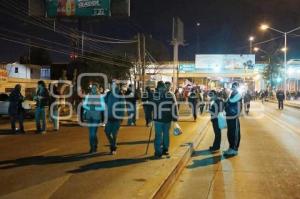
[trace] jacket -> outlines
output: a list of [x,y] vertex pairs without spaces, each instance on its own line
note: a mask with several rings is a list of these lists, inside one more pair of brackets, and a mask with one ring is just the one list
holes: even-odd
[[[110,121],[122,121],[123,117],[124,119],[125,111],[125,100],[123,96],[121,94],[118,88],[113,88],[115,89],[113,93],[112,91],[107,92],[107,93],[105,97],[106,110],[107,120]],[[114,95],[117,94],[119,95]]]
[[84,100],[83,105],[84,111],[85,109],[86,118],[89,119],[91,118],[95,120],[100,120],[101,114],[100,116],[100,111],[104,111],[105,109],[105,105],[104,96],[97,96],[87,95]]
[[167,123],[178,120],[178,108],[175,96],[173,93],[169,92],[162,92],[158,91],[154,93],[153,96],[152,102],[155,104],[153,112],[153,120],[157,122]]
[[10,93],[9,98],[9,103],[10,101],[8,111],[9,115],[17,115],[23,112],[25,110],[22,107],[22,103],[24,99],[24,98],[20,92],[15,89]]
[[212,101],[210,106],[209,111],[211,115],[211,120],[217,119],[218,118],[218,114],[223,111],[224,107],[224,103],[222,99],[217,98],[216,100]]
[[282,91],[276,93],[276,97],[278,101],[283,101],[285,99],[285,95],[284,92],[280,92]]
[[41,90],[39,88],[37,91],[37,96],[38,98],[36,100],[36,106],[40,108],[44,108],[44,107],[49,105],[49,93],[47,89],[45,88]]
[[240,113],[241,113],[242,103],[242,98],[241,94],[237,91],[233,91],[230,96],[228,100],[227,100],[225,104],[225,108],[226,116],[227,116],[234,119],[235,118],[239,117]]

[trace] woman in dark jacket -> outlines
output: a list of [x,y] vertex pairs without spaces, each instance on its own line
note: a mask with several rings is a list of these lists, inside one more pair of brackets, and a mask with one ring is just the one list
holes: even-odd
[[17,84],[12,92],[10,93],[9,98],[9,107],[8,112],[10,117],[11,123],[11,128],[13,133],[16,133],[16,126],[15,124],[18,119],[19,122],[20,133],[25,133],[23,124],[24,118],[24,110],[22,106],[22,101],[23,103],[24,98],[21,93],[21,85],[19,84]]
[[222,100],[217,96],[217,92],[215,90],[211,90],[213,91],[210,91],[209,96],[211,100],[210,108],[209,111],[211,115],[211,120],[214,132],[215,137],[214,140],[213,145],[208,149],[213,152],[215,151],[218,151],[220,149],[221,139],[221,129],[219,128],[218,121],[218,114],[223,111],[223,107],[224,105]]

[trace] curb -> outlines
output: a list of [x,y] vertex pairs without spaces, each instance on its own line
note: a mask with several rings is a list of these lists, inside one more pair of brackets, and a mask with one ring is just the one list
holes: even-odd
[[198,134],[193,137],[191,142],[181,145],[172,155],[170,159],[166,159],[162,164],[161,170],[154,174],[154,178],[152,179],[146,184],[140,190],[134,198],[141,199],[139,198],[159,199],[166,198],[169,192],[173,185],[181,174],[183,170],[189,161],[195,149],[201,142],[206,135],[206,131],[209,125],[210,121],[210,119],[203,120],[204,124],[197,127]]

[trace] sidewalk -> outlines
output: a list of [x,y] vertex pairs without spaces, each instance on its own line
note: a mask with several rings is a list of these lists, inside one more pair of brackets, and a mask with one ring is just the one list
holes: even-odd
[[[171,134],[171,140],[170,157],[159,160],[153,160],[152,157],[154,153],[153,147],[153,143],[150,144],[149,153],[145,155],[150,129],[144,126],[144,119],[137,120],[137,127],[132,127],[122,126],[120,130],[118,154],[115,156],[108,155],[108,151],[107,141],[104,135],[103,128],[99,128],[98,132],[100,143],[99,153],[95,155],[90,155],[84,154],[88,149],[88,132],[87,128],[71,125],[63,125],[59,133],[54,133],[50,132],[45,135],[34,135],[30,133],[23,135],[3,137],[0,144],[0,178],[2,179],[0,183],[0,198],[37,198],[41,196],[45,198],[153,198],[161,198],[165,194],[182,170],[189,159],[193,150],[193,146],[198,145],[204,135],[200,133],[206,128],[210,118],[205,116],[200,116],[196,122],[186,120],[179,122],[183,130],[184,134],[176,137]],[[152,140],[154,137],[154,130],[152,134]]]
[[[290,107],[300,109],[300,100],[286,100],[285,102],[284,100],[284,105]],[[274,103],[278,103],[277,100],[272,99],[268,99],[269,102]]]

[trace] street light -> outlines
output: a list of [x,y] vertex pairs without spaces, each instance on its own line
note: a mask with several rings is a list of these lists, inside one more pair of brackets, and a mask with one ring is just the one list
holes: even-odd
[[250,52],[249,50],[250,54],[252,54],[252,50],[253,42],[255,38],[252,36],[249,37],[250,47]]
[[262,24],[260,27],[260,29],[264,31],[269,29],[282,34],[284,35],[284,48],[282,50],[284,53],[284,92],[286,96],[287,94],[287,84],[286,86],[287,78],[287,49],[288,51],[287,44],[287,35],[300,29],[300,26],[296,28],[286,32],[273,28],[266,24]]

